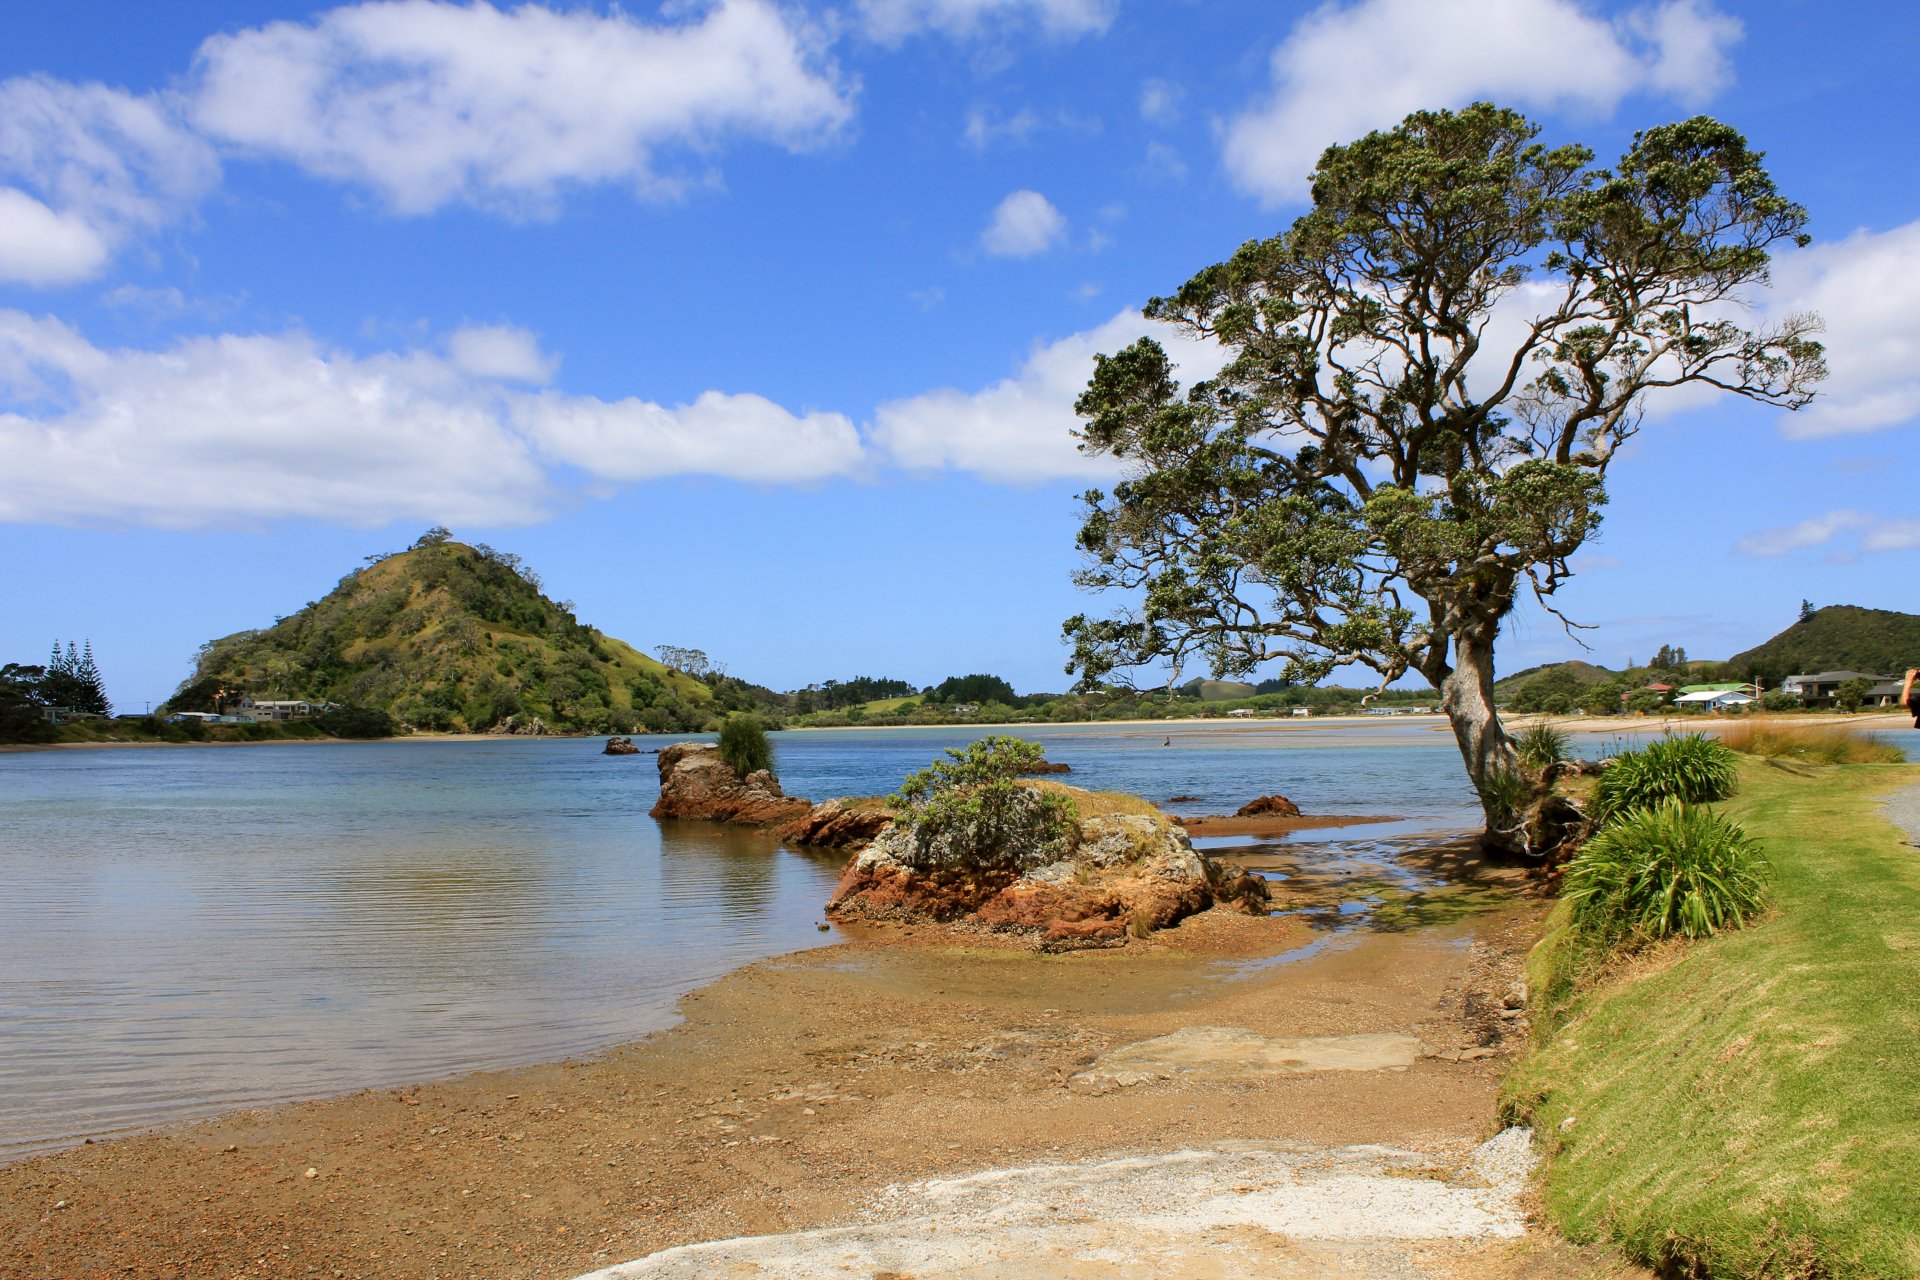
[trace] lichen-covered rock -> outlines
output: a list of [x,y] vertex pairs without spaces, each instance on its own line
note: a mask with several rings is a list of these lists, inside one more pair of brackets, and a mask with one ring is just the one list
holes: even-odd
[[[1031,935],[1042,950],[1118,944],[1168,926],[1221,902],[1263,914],[1267,908],[1266,882],[1231,865],[1215,862],[1193,849],[1184,831],[1160,816],[1122,815],[1085,818],[1063,836],[1019,837],[1017,814],[999,844],[981,840],[977,830],[958,840],[947,834],[931,836],[899,823],[882,832],[848,867],[827,909],[834,918],[964,922]],[[1042,832],[1037,811],[1025,815]]]
[[864,847],[891,824],[893,816],[889,810],[850,798],[838,798],[816,804],[805,814],[780,829],[778,835],[783,841],[819,847],[840,848]]
[[813,805],[803,798],[785,796],[775,775],[763,769],[741,778],[720,754],[716,745],[704,742],[682,742],[663,749],[658,758],[661,794],[651,812],[651,817],[694,819],[770,827],[795,821],[809,813]]

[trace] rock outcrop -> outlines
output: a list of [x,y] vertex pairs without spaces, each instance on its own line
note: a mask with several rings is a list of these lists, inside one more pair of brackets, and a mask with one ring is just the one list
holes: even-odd
[[1058,775],[1072,773],[1071,765],[1063,763],[1041,760],[1019,771],[1022,776]]
[[839,798],[816,804],[804,815],[782,827],[777,834],[784,841],[818,847],[848,848],[865,846],[891,824],[894,816],[886,808],[849,798]]
[[658,758],[661,794],[650,814],[656,818],[684,818],[760,826],[775,826],[793,822],[807,815],[814,806],[804,798],[786,796],[774,774],[762,769],[742,778],[722,757],[716,744],[702,742],[682,742],[663,749]]
[[640,754],[640,749],[632,742],[631,738],[622,736],[615,736],[608,739],[602,753],[608,755],[631,755]]
[[1243,818],[1260,816],[1297,817],[1301,816],[1301,811],[1295,803],[1281,795],[1275,794],[1257,798],[1238,809],[1234,816]]
[[887,828],[847,868],[826,911],[833,918],[960,922],[1031,935],[1043,950],[1118,944],[1168,926],[1220,902],[1265,914],[1268,898],[1266,882],[1232,865],[1216,862],[1193,850],[1185,832],[1161,816],[1119,815],[1085,818],[1059,834],[1048,830],[1037,794],[1027,793],[984,842],[979,831],[933,835],[901,822]]

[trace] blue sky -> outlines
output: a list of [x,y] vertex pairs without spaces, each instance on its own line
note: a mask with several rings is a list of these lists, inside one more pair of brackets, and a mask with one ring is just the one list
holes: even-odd
[[[987,669],[1029,690],[1063,687],[1060,619],[1099,604],[1073,591],[1075,493],[1100,478],[1067,436],[1092,355],[1136,337],[1139,304],[1301,212],[1302,182],[1320,148],[1426,107],[1493,98],[1611,156],[1640,128],[1705,110],[1742,128],[1812,219],[1815,246],[1781,263],[1762,311],[1821,310],[1834,372],[1819,403],[1799,415],[1699,397],[1661,408],[1611,473],[1608,524],[1559,598],[1609,665],[1669,643],[1721,657],[1790,623],[1800,599],[1920,611],[1920,517],[1911,494],[1920,444],[1920,82],[1910,67],[1920,16],[1909,4],[1374,0],[1309,4],[1108,0],[858,0],[838,7],[764,4],[507,5],[74,2],[0,14],[0,553],[8,567],[0,659],[40,661],[54,637],[91,638],[122,710],[165,697],[202,641],[297,610],[370,553],[399,548],[432,523],[522,554],[586,620],[638,645],[693,644],[774,688],[868,673],[924,681]],[[1549,619],[1524,612],[1502,643],[1505,670],[1580,652]]]

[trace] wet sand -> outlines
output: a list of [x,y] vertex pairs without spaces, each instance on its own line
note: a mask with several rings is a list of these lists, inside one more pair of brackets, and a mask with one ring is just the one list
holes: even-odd
[[[1399,898],[1353,927],[1341,909],[1357,895],[1382,896],[1363,868],[1312,875],[1297,865],[1279,888],[1286,915],[1258,918],[1215,910],[1125,949],[1042,956],[1011,940],[925,926],[869,929],[836,946],[755,964],[687,998],[680,1027],[590,1059],[279,1107],[80,1148],[0,1169],[0,1276],[77,1280],[92,1276],[569,1277],[677,1244],[848,1222],[888,1184],[1019,1164],[1171,1150],[1225,1139],[1394,1144],[1450,1159],[1492,1133],[1496,1082],[1524,1033],[1524,1015],[1502,1009],[1545,906],[1517,871],[1490,871],[1457,847],[1419,854],[1471,883]],[[1229,1027],[1280,1038],[1402,1033],[1431,1053],[1394,1072],[1330,1071],[1254,1079],[1181,1078],[1101,1093],[1076,1086],[1075,1077],[1110,1050],[1191,1027]],[[1591,1258],[1536,1240],[1476,1255],[1458,1274],[1583,1275]],[[1287,875],[1287,852],[1225,850]]]

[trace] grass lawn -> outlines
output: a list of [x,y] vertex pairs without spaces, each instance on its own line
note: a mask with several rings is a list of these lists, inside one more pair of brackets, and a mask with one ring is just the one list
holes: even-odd
[[1533,958],[1530,976],[1536,1004],[1536,1046],[1507,1081],[1507,1110],[1532,1122],[1551,1156],[1543,1187],[1550,1214],[1574,1240],[1609,1238],[1640,1260],[1687,1275],[1820,1278],[1920,1276],[1920,855],[1881,814],[1876,800],[1897,786],[1920,782],[1920,767],[1883,765],[1817,766],[1785,761],[1743,761],[1740,792],[1721,807],[1762,841],[1774,870],[1774,910],[1754,927],[1694,944],[1671,944],[1601,969],[1566,930],[1564,902]]

